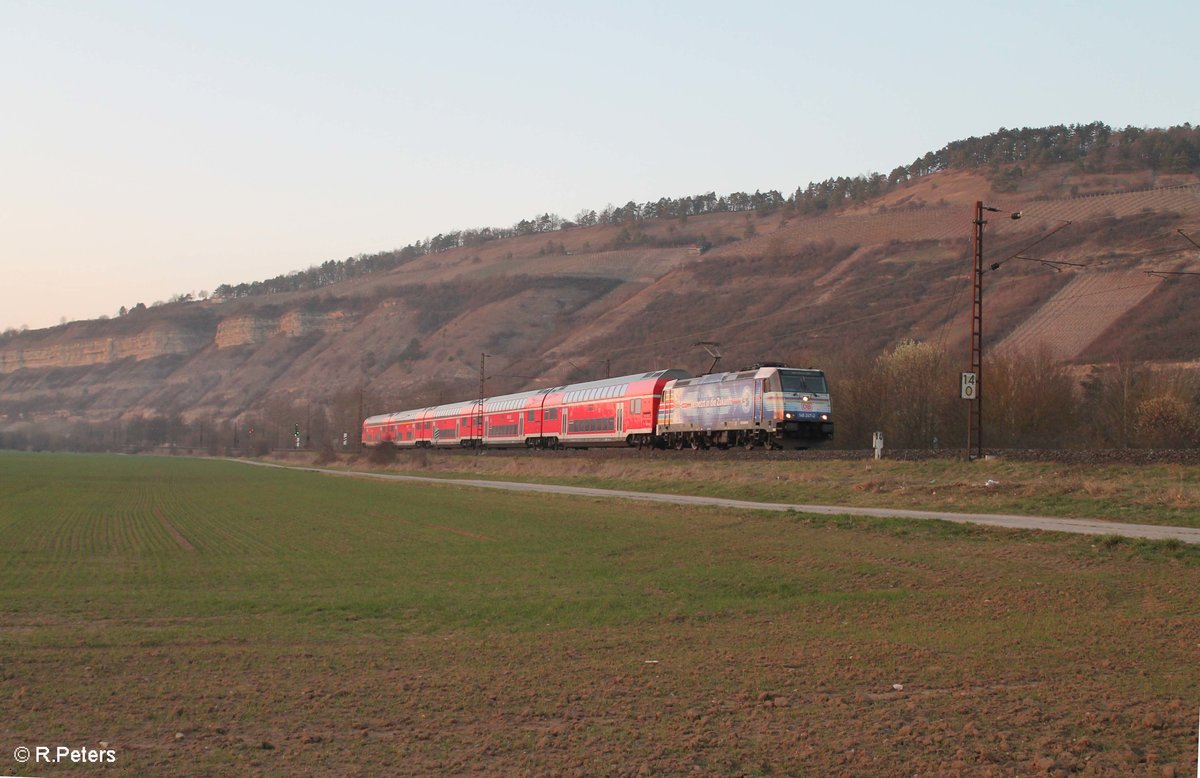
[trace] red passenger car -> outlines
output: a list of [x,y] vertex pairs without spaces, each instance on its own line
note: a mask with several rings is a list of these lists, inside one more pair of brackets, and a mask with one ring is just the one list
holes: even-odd
[[398,447],[437,446],[537,447],[542,448],[641,445],[655,443],[655,427],[663,386],[671,380],[690,377],[686,371],[669,369],[413,410],[373,416],[363,422],[362,441],[364,446],[393,445]]

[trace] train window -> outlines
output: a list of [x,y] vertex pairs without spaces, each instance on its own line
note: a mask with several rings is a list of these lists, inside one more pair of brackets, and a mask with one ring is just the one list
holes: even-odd
[[637,414],[642,413],[642,398],[637,398],[632,401],[632,413]]
[[783,392],[794,393],[827,394],[828,392],[824,376],[818,373],[812,373],[808,374],[780,371],[779,374],[782,380]]
[[528,411],[526,415],[526,421],[531,423],[536,421],[536,411]]
[[558,419],[558,409],[556,408],[546,409],[544,418],[548,421],[552,421]]

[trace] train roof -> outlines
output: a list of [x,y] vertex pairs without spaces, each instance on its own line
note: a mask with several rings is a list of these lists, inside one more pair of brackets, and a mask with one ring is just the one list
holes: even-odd
[[[598,380],[544,388],[483,398],[485,412],[492,412],[524,408],[528,400],[550,394],[569,393],[625,386],[642,381],[661,379],[681,379],[690,378],[691,374],[684,370],[672,368]],[[457,416],[478,411],[479,399],[473,399],[452,403],[372,416],[366,419],[364,423],[369,425],[388,424],[414,420],[431,414],[433,418]]]
[[587,382],[582,382],[539,390],[539,393],[551,393],[593,389],[628,384],[640,381],[661,378],[674,379],[687,378],[692,375],[686,371],[678,369],[666,369],[650,372],[603,379]]
[[776,363],[767,363],[746,368],[736,371],[706,374],[702,376],[681,378],[675,381],[674,385],[679,387],[753,378],[765,378],[773,371],[784,371],[814,375],[824,375],[821,370],[813,368],[795,368]]
[[414,409],[397,412],[376,415],[369,417],[365,420],[366,424],[394,423],[416,419],[432,408],[426,407],[424,408]]

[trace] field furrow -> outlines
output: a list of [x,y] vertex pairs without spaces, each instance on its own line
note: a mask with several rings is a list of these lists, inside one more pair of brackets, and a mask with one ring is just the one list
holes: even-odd
[[[1199,548],[1178,544],[983,529],[954,524],[659,505],[465,488],[448,484],[389,483],[182,458],[0,455],[0,467],[31,488],[0,490],[0,697],[0,743],[110,744],[118,756],[112,775],[536,774],[795,775],[995,774],[1182,774],[1196,761],[1194,700],[1200,693]],[[919,468],[965,465],[848,462],[723,463],[694,460],[686,466],[641,462],[637,476],[737,486],[738,480],[849,492],[865,477],[944,488],[968,476]],[[1138,489],[1195,483],[1194,468],[1145,468],[1135,472]],[[978,463],[1007,482],[1047,483],[1044,464]],[[588,462],[585,476],[600,479],[605,469]]]

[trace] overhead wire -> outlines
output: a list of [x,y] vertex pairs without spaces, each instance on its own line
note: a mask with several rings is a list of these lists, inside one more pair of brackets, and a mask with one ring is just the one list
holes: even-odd
[[[1061,265],[1082,269],[1093,268],[1127,260],[1137,260],[1179,252],[1176,247],[1137,252],[1136,256],[1102,258],[1086,264],[1027,256],[1027,252],[1069,226],[1086,222],[1061,220],[1060,224],[1031,242],[1025,243],[1014,252],[1007,247],[1019,242],[1011,238],[999,252],[1005,257],[984,270],[985,274],[994,272],[1013,259],[1038,263],[1057,271]],[[956,281],[956,288],[948,294],[929,297],[901,307],[804,328],[805,335],[820,334],[834,329],[847,327],[933,303],[947,302],[937,342],[941,348],[945,346],[953,316],[954,301],[964,295],[970,272],[962,273]],[[787,315],[794,315],[795,310],[782,309],[725,322],[717,326],[649,341],[640,341],[634,345],[605,349],[606,355],[621,354],[712,336],[730,329],[760,322]],[[843,302],[898,286],[925,275],[946,270],[946,262],[940,262],[923,269],[913,270],[881,282],[839,292],[839,300]],[[1069,301],[1148,285],[1136,285],[1060,298],[1060,301]],[[768,336],[759,335],[745,340],[724,341],[722,345],[727,347],[759,342]],[[1149,238],[1124,248],[1136,252],[1139,245],[1156,240]],[[1180,228],[1178,233],[1200,249],[1199,245]],[[689,353],[681,350],[675,353],[683,355]],[[1002,282],[1000,289],[1008,285]]]
[[[788,309],[780,309],[756,316],[727,321],[714,327],[676,336],[671,336],[650,342],[640,342],[635,345],[605,350],[610,354],[623,353],[684,340],[693,340],[707,334],[716,333],[731,327],[736,327],[755,323],[787,314],[794,315],[795,311]],[[927,273],[942,272],[946,269],[944,264],[937,264],[923,270],[919,270],[906,274],[904,278],[892,279],[883,283],[856,288],[848,294],[858,296],[898,286],[902,282]],[[932,298],[938,302],[944,298]],[[847,297],[843,295],[840,300],[844,301]],[[924,299],[922,303],[929,302]]]

